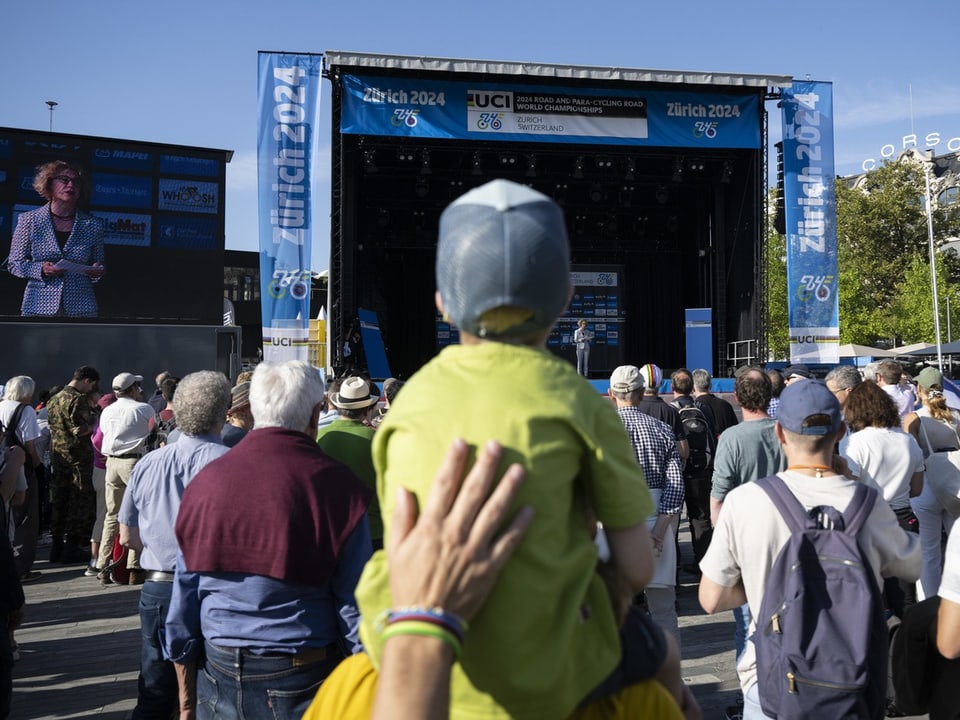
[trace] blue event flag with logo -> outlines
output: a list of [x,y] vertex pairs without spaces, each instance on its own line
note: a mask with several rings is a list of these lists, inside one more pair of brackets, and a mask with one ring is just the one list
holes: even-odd
[[837,251],[832,88],[830,82],[796,82],[782,93],[784,176],[784,199],[786,227],[788,306],[791,362],[835,364],[839,361],[839,312],[837,280]]
[[262,324],[265,361],[278,362],[291,359],[306,360],[309,334],[309,304],[312,273],[310,267],[313,220],[313,169],[319,125],[320,87],[322,60],[321,55],[260,52],[258,56],[258,97],[259,125],[257,151]]

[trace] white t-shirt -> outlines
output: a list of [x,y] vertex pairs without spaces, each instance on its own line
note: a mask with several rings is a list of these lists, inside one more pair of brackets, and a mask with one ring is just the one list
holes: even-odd
[[924,459],[922,451],[914,438],[899,428],[885,428],[867,427],[853,434],[843,451],[853,474],[859,477],[860,481],[878,490],[894,510],[910,508],[910,481],[914,473],[924,471]]
[[[726,495],[710,545],[700,565],[703,575],[718,585],[731,588],[742,579],[752,617],[750,631],[752,635],[772,565],[789,538],[789,529],[764,490],[753,482],[736,487]],[[858,541],[882,588],[882,577],[898,577],[910,582],[918,579],[921,568],[919,537],[901,529],[891,508],[879,498],[858,536]],[[843,513],[855,492],[855,481],[836,475],[818,478],[791,471],[785,471],[778,473],[806,510],[828,504]],[[756,682],[756,657],[753,643],[749,642],[738,668],[742,691],[746,693]]]
[[949,536],[945,553],[944,568],[938,592],[939,597],[960,605],[960,522],[955,522]]
[[[40,435],[40,430],[35,409],[28,404],[24,404],[17,426],[16,435],[22,444],[37,440]],[[20,403],[14,400],[1,400],[0,405],[0,421],[5,429],[12,420],[16,410]],[[28,485],[25,470],[21,469],[17,479],[16,492],[23,492],[28,489]],[[30,463],[29,455],[25,463]]]
[[146,451],[146,441],[151,429],[151,423],[156,415],[154,409],[148,404],[125,397],[121,397],[102,411],[100,419],[100,427],[103,433],[102,453],[106,456],[117,456]]
[[[28,404],[25,404],[19,420],[16,434],[22,443],[33,441],[40,437],[40,429],[35,409]],[[21,404],[14,400],[2,400],[0,403],[0,419],[5,429],[13,417],[17,408]]]

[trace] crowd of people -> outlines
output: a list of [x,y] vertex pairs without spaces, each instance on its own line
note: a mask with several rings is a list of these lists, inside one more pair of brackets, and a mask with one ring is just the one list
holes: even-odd
[[[735,652],[743,700],[726,711],[729,718],[877,717],[924,701],[932,719],[958,716],[951,683],[960,649],[960,501],[947,476],[960,445],[960,411],[949,406],[941,373],[929,367],[905,385],[899,364],[885,361],[866,376],[845,365],[820,378],[799,364],[778,372],[746,366],[735,373],[735,406],[714,394],[708,370],[678,368],[668,378],[655,362],[614,368],[606,397],[585,380],[587,353],[576,367],[545,349],[548,333],[570,300],[569,249],[561,210],[553,201],[525,186],[496,180],[457,199],[441,216],[436,269],[438,311],[460,329],[461,343],[444,349],[405,383],[389,378],[381,388],[351,368],[349,375],[326,383],[319,370],[299,361],[260,365],[234,382],[211,370],[157,376],[155,396],[145,397],[142,375],[124,370],[101,395],[98,370],[83,366],[36,411],[29,377],[9,379],[0,414],[20,440],[3,448],[0,482],[5,509],[1,548],[0,718],[9,713],[14,639],[36,550],[17,540],[24,514],[41,518],[42,498],[50,497],[51,562],[80,563],[103,584],[139,583],[142,648],[135,718],[589,718],[700,718],[700,706],[683,679],[675,587],[681,570],[699,575],[699,600],[706,613],[733,610]],[[887,684],[889,630],[898,621],[927,644],[893,640],[893,684]],[[684,508],[690,525],[694,565],[681,567],[678,528]],[[922,660],[927,676],[945,680],[918,688],[913,671]]]

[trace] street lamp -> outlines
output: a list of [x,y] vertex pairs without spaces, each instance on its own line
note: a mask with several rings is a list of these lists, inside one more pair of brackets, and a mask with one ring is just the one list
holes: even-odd
[[58,105],[57,101],[49,100],[45,102],[49,108],[50,119],[49,122],[49,131],[52,132],[53,130],[53,114],[54,108]]
[[939,302],[937,280],[933,222],[930,176],[930,169],[933,163],[933,150],[931,149],[925,152],[926,160],[923,164],[924,168],[925,190],[925,198],[928,232],[928,245],[930,264],[933,310],[938,362],[938,367],[942,373],[943,365],[941,335],[939,312]]

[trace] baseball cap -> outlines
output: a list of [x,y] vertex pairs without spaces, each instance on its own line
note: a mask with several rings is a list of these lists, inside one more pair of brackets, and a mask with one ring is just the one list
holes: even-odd
[[116,392],[125,391],[135,384],[142,383],[143,377],[139,375],[135,375],[128,372],[123,372],[114,377],[112,384],[112,389]]
[[663,381],[663,374],[661,368],[655,364],[649,363],[641,367],[639,371],[642,377],[645,387],[658,391]]
[[784,429],[802,435],[821,436],[837,432],[841,426],[842,418],[839,402],[825,385],[817,381],[790,384],[781,393],[777,420]]
[[618,393],[630,393],[635,391],[644,387],[644,379],[638,367],[630,365],[625,365],[616,367],[610,378],[610,387],[613,392]]
[[943,387],[943,377],[939,370],[933,367],[928,366],[921,371],[916,377],[916,383],[926,389],[928,389],[933,386]]
[[810,379],[814,378],[813,374],[805,364],[795,364],[789,366],[784,369],[782,374],[785,379],[790,379],[795,377],[799,378]]
[[[526,186],[498,178],[468,192],[448,206],[441,215],[435,270],[437,286],[445,312],[461,330],[483,337],[499,335],[515,336],[550,327],[567,305],[570,288],[569,244],[562,210],[552,199]],[[485,313],[499,307],[518,308],[530,312],[506,329],[487,326],[482,318]]]

